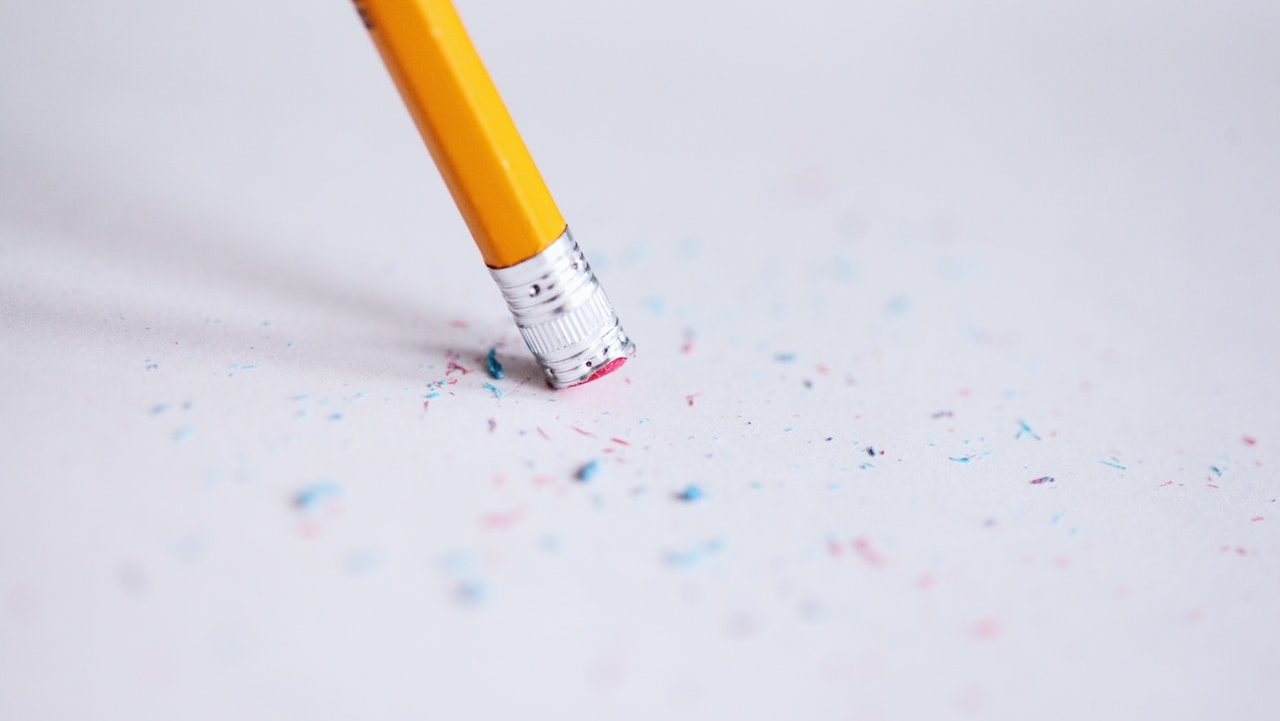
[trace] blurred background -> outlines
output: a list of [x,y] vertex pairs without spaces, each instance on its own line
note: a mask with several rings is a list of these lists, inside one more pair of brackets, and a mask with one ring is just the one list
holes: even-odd
[[[1278,580],[1273,442],[1280,433],[1280,238],[1280,4],[1273,2],[610,2],[457,0],[457,6],[544,175],[641,350],[627,380],[566,399],[527,385],[509,387],[496,442],[485,428],[495,400],[476,385],[440,416],[422,413],[423,385],[439,379],[446,362],[501,347],[518,382],[533,375],[465,228],[349,2],[124,1],[0,5],[0,638],[0,718],[793,718],[1264,717],[1275,705]],[[347,486],[345,525],[318,541],[300,541],[289,499],[308,483],[335,476]],[[570,482],[573,467],[600,450],[571,427],[633,442],[595,496]],[[891,563],[835,573],[826,567],[828,539],[874,538]],[[671,570],[660,559],[717,537],[731,550],[703,577]],[[714,486],[704,517],[670,517],[669,492],[693,481]],[[548,476],[579,506],[491,495]],[[517,535],[497,536],[474,519],[496,508],[527,519]],[[853,455],[885,442],[891,449],[871,487]],[[1204,489],[1206,475],[1219,495],[1151,500],[1165,480]],[[1030,478],[1051,475],[1059,495],[1014,502]],[[484,568],[487,608],[459,608],[479,592],[458,568]],[[953,458],[995,454],[961,486]],[[1013,445],[1018,418],[1030,418],[1044,440]],[[923,577],[940,584],[933,601],[917,600]],[[956,412],[956,426],[928,425],[933,413]]]

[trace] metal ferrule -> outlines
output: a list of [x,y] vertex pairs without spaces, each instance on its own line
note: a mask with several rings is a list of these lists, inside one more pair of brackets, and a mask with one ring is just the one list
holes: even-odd
[[623,330],[613,307],[567,228],[560,237],[540,253],[513,266],[490,269],[513,315],[522,336],[541,367],[549,384],[557,389],[585,382],[610,363],[634,355],[634,346]]

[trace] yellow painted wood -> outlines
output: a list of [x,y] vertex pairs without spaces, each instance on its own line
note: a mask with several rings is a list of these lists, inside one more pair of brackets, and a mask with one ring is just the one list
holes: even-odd
[[507,267],[539,253],[565,231],[565,222],[450,0],[356,0],[356,5],[488,266]]

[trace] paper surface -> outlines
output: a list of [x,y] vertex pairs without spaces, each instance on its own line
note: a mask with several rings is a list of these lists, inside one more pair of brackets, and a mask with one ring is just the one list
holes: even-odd
[[[638,345],[638,358],[611,377],[567,393],[546,390],[356,16],[345,4],[142,3],[9,4],[0,11],[0,638],[0,719],[589,719],[1265,718],[1274,713],[1280,636],[1278,215],[1280,116],[1274,5],[989,8],[703,3],[459,3],[459,8],[574,231]],[[483,369],[492,346],[507,374],[495,381]]]

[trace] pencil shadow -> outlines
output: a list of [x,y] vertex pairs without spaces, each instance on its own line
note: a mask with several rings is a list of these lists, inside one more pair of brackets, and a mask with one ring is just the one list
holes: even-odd
[[552,392],[540,367],[522,346],[512,349],[502,360],[506,376],[524,387],[545,389],[548,393]]
[[[127,267],[143,276],[208,284],[259,298],[267,309],[281,306],[318,312],[323,321],[306,327],[324,338],[300,338],[289,362],[311,364],[319,370],[378,377],[395,368],[409,380],[422,380],[421,364],[441,362],[447,353],[480,359],[492,343],[509,343],[514,329],[481,334],[480,329],[495,330],[472,318],[445,318],[425,310],[411,299],[390,294],[377,285],[353,283],[350,278],[281,255],[279,238],[255,237],[258,231],[237,227],[223,218],[199,216],[144,192],[101,186],[77,175],[57,172],[28,153],[15,161],[23,183],[21,199],[0,200],[0,217],[10,229],[35,232],[13,234],[13,239],[58,245],[97,264]],[[156,318],[164,332],[183,339],[185,349],[212,352],[238,345],[249,349],[265,340],[262,327],[226,322],[214,327],[155,305],[122,309],[135,317]],[[10,292],[6,304],[42,327],[76,335],[101,326],[105,319],[93,309],[80,307],[56,294],[16,298]],[[511,354],[505,361],[511,376],[539,385],[541,376],[532,360]],[[108,342],[146,344],[133,333],[108,335]]]
[[217,217],[196,217],[168,204],[161,198],[122,192],[118,189],[76,184],[76,178],[44,172],[38,167],[26,171],[23,184],[38,191],[39,202],[17,209],[17,225],[42,230],[49,241],[97,256],[101,262],[150,266],[171,276],[216,281],[232,287],[262,290],[345,316],[359,316],[368,323],[414,325],[431,319],[411,306],[345,283],[342,277],[322,276],[309,271],[301,264],[273,253],[265,238],[254,237],[254,231],[238,228]]

